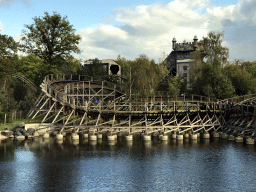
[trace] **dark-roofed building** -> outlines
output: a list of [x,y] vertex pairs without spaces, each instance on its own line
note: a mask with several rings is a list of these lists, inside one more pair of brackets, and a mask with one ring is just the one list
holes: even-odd
[[193,42],[190,42],[176,43],[176,38],[174,37],[172,41],[172,45],[173,51],[168,55],[166,59],[165,58],[167,68],[170,72],[171,75],[179,77],[183,77],[188,80],[189,80],[188,69],[189,71],[189,64],[193,61],[191,58],[190,53],[194,51],[198,48],[198,40],[197,36],[194,36]]
[[[121,66],[112,59],[105,59],[103,60],[99,60],[101,65],[102,65],[103,69],[106,71],[106,75],[114,75],[121,76]],[[88,65],[92,64],[94,62],[91,60],[87,60],[84,64],[85,66]]]

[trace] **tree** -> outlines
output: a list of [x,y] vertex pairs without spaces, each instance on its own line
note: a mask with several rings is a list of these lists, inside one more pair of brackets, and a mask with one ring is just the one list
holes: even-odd
[[60,57],[64,59],[70,56],[70,53],[74,52],[75,53],[79,53],[81,52],[77,45],[80,43],[81,37],[75,34],[75,30],[72,25],[71,26],[66,16],[62,18],[61,15],[54,12],[51,17],[46,11],[44,18],[37,17],[33,18],[34,23],[30,25],[24,25],[30,31],[23,30],[22,38],[21,39],[23,43],[21,47],[24,52],[30,53],[34,54],[47,61],[50,65],[50,70],[53,65],[58,65],[57,60]]
[[128,92],[131,88],[133,95],[134,93],[136,94],[143,97],[151,97],[155,96],[157,89],[159,83],[163,80],[165,76],[167,76],[168,72],[164,67],[163,65],[157,65],[154,60],[149,60],[149,58],[145,55],[140,55],[140,57],[135,59],[135,61],[127,61],[123,58],[118,57],[117,61],[122,67],[122,71],[124,75],[126,80],[124,84],[123,85],[124,89]]
[[[248,66],[249,68],[248,72],[246,69],[246,66],[242,65],[242,66],[231,64],[226,66],[223,69],[223,73],[226,74],[231,81],[235,89],[235,93],[238,95],[243,95],[255,93],[256,89],[255,90],[256,81],[255,76],[254,78],[255,70],[255,66]],[[246,65],[249,65],[249,62],[246,62]],[[254,67],[254,71],[253,69]]]
[[46,65],[47,65],[44,60],[33,54],[30,54],[26,56],[20,56],[19,60],[17,62],[17,68],[16,66],[17,71],[20,75],[24,76],[34,83],[38,88],[40,91],[40,87],[39,87],[45,77],[49,72],[45,66]]
[[166,76],[163,80],[163,81],[159,83],[158,88],[159,91],[164,92],[169,96],[174,97],[172,96],[177,96],[181,90],[182,85],[184,81],[183,79],[180,79],[175,76],[174,77],[172,76]]
[[6,35],[4,35],[0,34],[0,58],[8,58],[13,56],[16,55],[16,54],[18,50],[19,43],[14,40],[13,38]]
[[13,73],[14,70],[15,72],[15,68],[12,61],[13,57],[17,55],[16,54],[18,50],[19,43],[15,42],[15,41],[13,38],[6,35],[4,35],[0,34],[0,79],[7,76],[5,75],[9,74]]
[[222,46],[222,41],[221,39],[224,35],[223,31],[222,33],[220,33],[210,32],[207,37],[203,37],[203,38],[199,43],[199,51],[201,54],[201,58],[207,63],[212,64],[210,65],[215,65],[219,67],[224,63],[226,62],[229,55],[229,51],[228,48]]
[[104,67],[101,62],[98,58],[94,58],[96,59],[89,59],[90,62],[91,60],[91,64],[85,64],[84,67],[84,72],[83,74],[90,76],[91,76],[96,79],[103,80],[104,80],[106,75],[107,75],[106,73],[106,69],[104,69]]
[[226,75],[222,73],[221,65],[227,61],[228,55],[228,48],[221,46],[222,41],[221,38],[225,34],[219,33],[210,32],[207,37],[204,37],[199,43],[199,49],[192,54],[194,61],[191,66],[189,71],[190,75],[190,85],[192,88],[193,93],[197,94],[204,95],[211,97],[224,98],[231,97],[235,91],[231,81]]

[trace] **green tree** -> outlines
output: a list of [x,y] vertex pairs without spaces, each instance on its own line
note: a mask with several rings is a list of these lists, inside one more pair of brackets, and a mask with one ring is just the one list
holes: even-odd
[[180,79],[175,76],[174,77],[172,76],[166,76],[163,80],[163,81],[159,83],[158,90],[165,93],[162,94],[163,96],[166,93],[168,96],[174,97],[172,96],[177,96],[181,90],[183,81],[183,79]]
[[244,62],[243,62],[241,66],[242,71],[243,70],[246,70],[248,72],[255,78],[256,78],[256,62],[255,61],[251,62],[248,61]]
[[45,66],[47,64],[44,60],[33,54],[30,54],[26,56],[20,56],[19,60],[17,62],[17,72],[21,75],[26,77],[27,78],[39,88],[37,89],[41,89],[39,87],[42,82],[42,81],[46,75],[48,75],[49,72]]
[[29,31],[23,30],[21,41],[23,42],[21,47],[23,51],[38,56],[46,61],[50,64],[50,70],[53,65],[57,65],[62,64],[57,62],[59,57],[65,59],[70,56],[71,53],[79,53],[81,52],[77,45],[80,43],[81,37],[75,34],[75,30],[72,25],[71,26],[66,16],[62,18],[61,15],[54,12],[51,17],[46,11],[44,18],[37,17],[33,18],[34,23],[30,25],[24,25]]
[[222,63],[226,63],[228,56],[228,48],[222,46],[222,42],[221,38],[225,34],[221,33],[210,32],[207,37],[204,37],[199,43],[199,49],[192,54],[194,61],[191,65],[189,72],[190,76],[190,84],[193,93],[207,96],[212,97],[216,97],[221,99],[233,96],[235,90],[230,79],[226,75],[222,73],[222,67],[221,69]]
[[[18,50],[19,43],[15,42],[15,41],[13,38],[6,35],[0,34],[0,79],[5,78],[6,78],[6,75],[8,75],[14,72],[16,68],[15,68],[13,60],[13,57],[15,57]],[[6,80],[7,79],[3,80],[6,81]]]
[[83,74],[90,76],[91,76],[96,79],[100,79],[103,80],[105,79],[107,75],[106,70],[99,59],[97,58],[93,59],[89,59],[89,61],[92,63],[88,64],[85,64],[84,66],[84,70]]
[[126,59],[119,56],[116,61],[122,66],[122,74],[124,82],[123,82],[122,86],[124,87],[123,90],[126,90],[127,94],[129,94],[131,88],[132,93],[143,97],[151,97],[155,96],[158,86],[159,83],[163,80],[165,76],[167,76],[168,72],[163,65],[160,65],[156,64],[154,60],[149,60],[149,58],[145,55],[140,55],[140,57],[135,59],[134,61],[126,61]]
[[235,89],[235,93],[238,95],[244,95],[248,94],[255,93],[256,89],[255,88],[256,82],[256,78],[254,77],[254,73],[253,66],[249,66],[248,69],[250,71],[247,71],[245,66],[242,65],[242,66],[231,64],[226,66],[223,69],[223,73],[226,74],[231,81]]
[[4,35],[0,34],[0,58],[6,58],[14,56],[17,53],[19,44],[20,43],[16,42],[15,41],[13,38],[6,35]]
[[15,109],[17,109],[17,103],[14,98],[13,95],[13,90],[12,88],[8,89],[0,88],[0,112],[9,112]]
[[207,37],[203,37],[203,38],[199,43],[199,49],[201,56],[205,62],[215,66],[220,68],[221,64],[227,63],[226,62],[229,56],[229,49],[225,47],[222,46],[222,42],[221,38],[224,37],[224,33],[223,32],[221,33],[210,32]]

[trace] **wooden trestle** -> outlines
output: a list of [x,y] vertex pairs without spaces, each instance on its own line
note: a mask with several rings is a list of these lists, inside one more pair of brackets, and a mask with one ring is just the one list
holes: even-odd
[[[102,81],[96,81],[89,77],[77,75],[69,76],[64,76],[60,78],[54,78],[53,75],[47,75],[41,85],[42,92],[35,103],[34,107],[28,112],[28,117],[32,119],[38,118],[42,119],[41,124],[48,122],[47,130],[53,129],[60,132],[67,131],[79,132],[80,131],[88,131],[96,133],[109,131],[110,133],[123,132],[130,134],[143,131],[147,134],[155,132],[161,132],[165,134],[172,132],[176,132],[181,133],[189,131],[195,133],[201,130],[209,131],[212,130],[216,131],[223,128],[226,122],[225,118],[227,111],[232,109],[227,109],[227,105],[223,105],[223,102],[204,100],[193,97],[187,98],[184,96],[173,99],[166,97],[142,98],[130,97],[122,93],[122,90],[117,86],[108,82]],[[255,121],[250,119],[246,120],[240,120],[234,123],[237,125]],[[39,126],[38,129],[45,128],[45,126]]]
[[255,136],[256,128],[256,97],[255,93],[250,95],[240,96],[228,99],[223,100],[218,102],[218,104],[225,105],[225,109],[226,119],[227,120],[226,124],[222,127],[222,131],[227,133],[230,135],[246,135],[251,137]]

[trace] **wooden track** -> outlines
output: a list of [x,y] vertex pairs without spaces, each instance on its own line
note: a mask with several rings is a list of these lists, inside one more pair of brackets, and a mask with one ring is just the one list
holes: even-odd
[[[227,101],[201,100],[192,99],[190,100],[184,97],[174,99],[158,97],[159,98],[139,98],[126,96],[118,86],[105,81],[97,81],[79,76],[74,76],[68,79],[64,78],[60,79],[49,75],[44,80],[41,85],[42,92],[36,101],[34,106],[28,114],[28,117],[32,119],[38,118],[42,119],[41,124],[49,122],[48,130],[54,129],[60,132],[71,130],[75,132],[83,131],[102,132],[108,131],[112,133],[119,132],[127,132],[130,134],[143,131],[147,134],[154,132],[162,132],[166,134],[174,131],[181,134],[189,131],[195,133],[202,130],[207,131],[217,131],[227,127],[226,121],[230,121],[236,118],[238,105],[242,107],[242,104],[232,106],[227,104]],[[248,123],[253,124],[254,120],[248,118]],[[239,121],[241,125],[246,123]],[[38,129],[43,128],[39,125]]]

